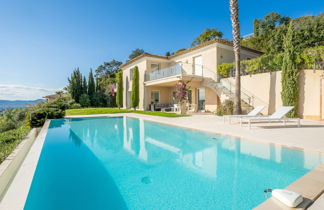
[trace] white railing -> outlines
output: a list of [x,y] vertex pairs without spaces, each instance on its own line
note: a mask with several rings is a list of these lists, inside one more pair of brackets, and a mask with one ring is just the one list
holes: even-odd
[[177,64],[160,70],[157,70],[152,72],[148,72],[146,75],[146,81],[156,80],[159,79],[169,77],[171,76],[182,75],[184,71],[183,70],[181,64]]

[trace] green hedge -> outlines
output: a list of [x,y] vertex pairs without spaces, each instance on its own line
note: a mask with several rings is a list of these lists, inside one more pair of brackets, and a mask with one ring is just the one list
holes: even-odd
[[0,133],[0,163],[4,161],[7,156],[11,154],[11,153],[21,141],[28,133],[30,131],[30,127],[28,126],[22,126],[16,129],[15,129]]
[[[274,54],[263,55],[259,57],[249,60],[241,60],[241,72],[244,76],[244,74],[254,74],[268,72],[281,70],[283,62],[283,53],[274,55]],[[324,58],[324,46],[317,46],[319,47],[309,48],[305,50],[297,56],[296,61],[299,68],[309,69],[314,67],[314,63],[316,64],[315,68],[320,69],[324,67],[319,65],[322,64],[323,66]],[[217,66],[217,70],[220,75],[224,78],[229,77],[231,69],[234,69],[235,65],[234,63],[225,63]]]

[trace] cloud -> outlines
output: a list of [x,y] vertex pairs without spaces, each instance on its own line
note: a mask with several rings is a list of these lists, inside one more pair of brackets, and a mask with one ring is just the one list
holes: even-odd
[[54,93],[60,89],[51,89],[47,88],[33,87],[21,85],[5,84],[0,84],[0,99],[3,100],[34,100],[39,99],[47,95],[53,94]]

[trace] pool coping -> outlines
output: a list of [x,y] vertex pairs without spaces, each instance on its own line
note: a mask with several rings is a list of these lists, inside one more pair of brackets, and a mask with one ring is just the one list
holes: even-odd
[[[30,150],[27,154],[16,175],[9,187],[5,195],[0,203],[0,209],[9,209],[14,210],[23,209],[25,204],[32,181],[39,159],[49,126],[51,120],[47,120],[41,130]],[[322,182],[321,178],[324,177],[324,164],[322,164],[305,175],[289,185],[286,189],[292,190],[300,193],[305,197],[309,204],[316,200],[324,191],[324,179]],[[176,125],[170,122],[171,123],[162,122],[158,120],[159,117],[155,116],[157,119],[148,119],[139,114],[134,114],[130,115],[126,113],[120,114],[112,114],[73,116],[66,116],[65,119],[78,118],[105,117],[126,117],[135,118],[162,124],[179,127],[192,130],[205,132],[224,136],[228,136],[245,140],[255,141],[259,143],[276,145],[292,149],[296,149],[309,152],[324,153],[322,152],[305,150],[304,148],[293,147],[275,143],[269,143],[237,136],[208,131],[206,130],[184,126]],[[257,210],[262,209],[291,209],[284,206],[274,199],[270,198],[256,207]],[[303,207],[298,209],[304,209]]]
[[10,185],[7,190],[0,203],[0,209],[20,210],[23,209],[25,204],[32,181],[38,162],[47,133],[50,122],[50,120],[46,120],[46,121],[33,144],[32,144],[30,149],[25,157]]

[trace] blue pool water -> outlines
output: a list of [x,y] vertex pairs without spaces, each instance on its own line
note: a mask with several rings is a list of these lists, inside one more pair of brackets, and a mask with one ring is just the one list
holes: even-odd
[[28,196],[25,206],[25,210],[59,210],[150,209],[251,209],[265,200],[263,190],[267,188],[283,188],[309,171],[324,160],[324,157],[316,153],[310,153],[264,144],[174,127],[126,117],[113,117],[111,118],[91,118],[56,120],[52,120],[45,141]]

